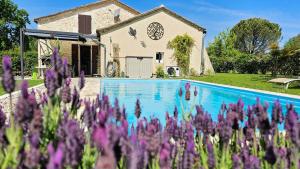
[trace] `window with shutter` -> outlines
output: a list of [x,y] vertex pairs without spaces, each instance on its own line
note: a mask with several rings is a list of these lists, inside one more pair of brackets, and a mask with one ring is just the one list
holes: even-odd
[[78,32],[84,34],[90,34],[92,33],[91,28],[91,16],[87,15],[78,15]]

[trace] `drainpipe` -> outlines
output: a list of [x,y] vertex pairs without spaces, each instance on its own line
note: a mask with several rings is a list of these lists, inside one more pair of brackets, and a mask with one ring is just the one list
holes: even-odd
[[204,49],[204,40],[207,32],[206,31],[206,30],[203,31],[202,42],[201,57],[201,64],[200,73],[203,74],[205,73],[205,64]]

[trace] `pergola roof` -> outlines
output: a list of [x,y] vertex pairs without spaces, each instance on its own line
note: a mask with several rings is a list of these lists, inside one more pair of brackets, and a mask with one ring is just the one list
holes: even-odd
[[87,41],[87,39],[95,40],[99,40],[98,39],[96,35],[89,35],[77,33],[69,32],[51,31],[46,30],[28,29],[24,29],[23,33],[27,36],[31,36],[40,39],[55,39],[59,40],[76,41]]
[[[24,65],[23,61],[24,53],[24,36],[29,36],[34,37],[38,39],[49,39],[49,40],[53,39],[57,40],[74,41],[78,41],[85,42],[89,39],[93,41],[99,45],[100,46],[104,46],[105,50],[105,54],[106,52],[106,48],[104,44],[102,44],[98,41],[98,37],[95,35],[90,35],[78,33],[69,32],[53,31],[44,30],[30,29],[26,29],[22,28],[20,31],[20,51],[21,71],[21,75],[23,80],[24,78]],[[106,58],[106,53],[105,56]]]

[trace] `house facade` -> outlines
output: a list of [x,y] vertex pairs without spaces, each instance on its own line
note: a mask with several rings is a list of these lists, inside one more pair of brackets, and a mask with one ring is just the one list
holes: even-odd
[[84,71],[88,75],[98,75],[105,76],[110,68],[111,63],[117,63],[112,68],[118,67],[120,73],[132,78],[149,78],[155,73],[158,66],[162,66],[166,73],[171,69],[175,71],[174,73],[179,73],[180,71],[173,56],[173,50],[167,47],[168,42],[178,35],[188,34],[196,41],[190,57],[190,69],[197,73],[213,73],[213,68],[203,44],[206,30],[194,23],[182,17],[163,6],[154,9],[144,13],[141,13],[117,0],[104,0],[90,4],[61,12],[51,15],[35,19],[38,29],[43,30],[73,32],[84,34],[94,34],[98,36],[98,43],[91,40],[84,42],[71,41],[39,40],[39,67],[43,64],[42,59],[45,55],[49,55],[51,52],[48,47],[58,46],[61,56],[66,57],[72,68],[74,75],[78,75],[79,71]]

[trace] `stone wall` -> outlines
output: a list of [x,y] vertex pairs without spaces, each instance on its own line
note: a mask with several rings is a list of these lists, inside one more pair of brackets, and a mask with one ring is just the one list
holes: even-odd
[[[7,113],[10,112],[10,99],[9,94],[5,94],[5,95],[0,96],[0,105],[1,107],[2,105],[3,111]],[[12,100],[13,112],[15,109],[15,107],[19,97],[21,93],[20,91],[16,91],[12,93]],[[30,91],[33,89],[37,92],[35,93],[41,92],[41,93],[46,91],[46,89],[44,85],[45,84],[41,84],[36,86],[35,86],[31,88],[29,88],[29,92]],[[39,99],[39,97],[36,98]]]

